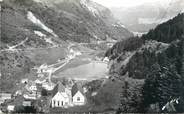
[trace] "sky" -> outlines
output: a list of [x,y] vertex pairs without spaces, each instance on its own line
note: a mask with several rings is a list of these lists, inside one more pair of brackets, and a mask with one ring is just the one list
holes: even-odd
[[92,0],[100,4],[109,8],[114,7],[134,7],[132,6],[140,5],[146,3],[160,2],[162,5],[168,4],[171,0]]

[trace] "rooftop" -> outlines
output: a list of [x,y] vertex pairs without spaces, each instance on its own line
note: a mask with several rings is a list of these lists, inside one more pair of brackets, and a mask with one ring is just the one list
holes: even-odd
[[72,88],[72,92],[71,90],[72,94],[72,98],[79,90],[83,95],[83,91],[82,84],[81,83],[75,83]]
[[54,97],[56,93],[59,92],[65,92],[65,86],[59,81],[55,87],[54,87],[53,91],[53,95]]

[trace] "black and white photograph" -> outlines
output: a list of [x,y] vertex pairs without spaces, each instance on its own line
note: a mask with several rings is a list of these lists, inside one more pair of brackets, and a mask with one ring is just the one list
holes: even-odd
[[184,0],[0,0],[0,96],[0,114],[20,114],[24,113],[35,114],[99,114],[154,113],[184,113]]

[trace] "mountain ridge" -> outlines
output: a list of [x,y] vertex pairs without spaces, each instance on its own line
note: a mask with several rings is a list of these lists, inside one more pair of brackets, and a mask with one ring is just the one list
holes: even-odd
[[[6,18],[2,24],[7,23],[12,24],[12,28],[8,28],[7,25],[2,25],[4,28],[2,32],[2,40],[3,42],[5,37],[6,38],[5,40],[12,37],[13,36],[7,36],[7,35],[4,37],[5,30],[13,30],[13,26],[17,26],[17,28],[22,28],[17,30],[28,32],[32,35],[30,36],[36,37],[33,31],[40,31],[45,33],[45,30],[40,30],[43,29],[39,27],[33,23],[32,23],[27,19],[26,15],[31,14],[33,15],[43,23],[55,33],[53,37],[59,36],[60,38],[58,39],[65,40],[63,41],[69,40],[77,42],[88,42],[99,40],[106,40],[107,38],[114,39],[120,39],[132,36],[133,34],[131,33],[116,22],[117,22],[112,16],[109,10],[106,8],[90,1],[83,0],[85,3],[82,4],[82,0],[60,1],[60,0],[58,4],[54,3],[59,1],[57,0],[54,2],[47,1],[50,3],[46,3],[41,0],[36,2],[31,0],[30,1],[12,0],[2,1],[2,18]],[[96,10],[99,14],[100,15],[92,14],[95,12],[90,11],[89,7],[90,8]],[[14,17],[13,21],[9,22],[11,17],[7,17],[8,15],[11,16],[10,14],[16,14],[12,17]],[[118,27],[114,26],[113,27],[113,23],[118,26]],[[104,15],[101,15],[105,13],[103,12],[109,12]],[[52,36],[47,33],[48,37]],[[18,33],[13,33],[16,34]],[[20,35],[22,38],[21,34]]]
[[176,16],[178,13],[182,12],[184,4],[183,0],[172,0],[166,3],[163,3],[159,1],[156,1],[152,3],[145,3],[137,6],[126,8],[111,8],[111,10],[116,18],[120,20],[128,29],[134,32],[142,32],[140,33],[148,32],[150,28],[151,29],[154,29],[157,25],[167,21],[172,18]]

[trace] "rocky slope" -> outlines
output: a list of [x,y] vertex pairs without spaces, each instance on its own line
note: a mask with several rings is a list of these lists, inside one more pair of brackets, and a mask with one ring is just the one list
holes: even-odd
[[[106,8],[90,1],[86,0],[58,0],[52,1],[40,0],[29,0],[31,1],[25,0],[26,1],[18,0],[7,0],[2,2],[2,12],[1,10],[3,20],[2,25],[3,29],[2,30],[2,43],[8,43],[13,42],[15,43],[28,37],[33,43],[29,44],[36,45],[46,45],[42,40],[38,38],[34,31],[42,32],[42,33],[47,35],[51,37],[58,37],[62,40],[68,40],[78,42],[89,42],[98,40],[115,39],[120,39],[128,37],[132,35],[129,31],[122,27],[117,22],[113,17],[110,11]],[[8,31],[11,34],[7,34]],[[55,38],[51,40],[57,40]]]
[[[111,60],[110,65],[111,66],[110,71],[111,74],[117,76],[114,78],[123,79],[126,84],[123,86],[121,103],[119,112],[164,112],[162,111],[171,112],[184,112],[183,97],[183,93],[184,89],[183,86],[184,82],[183,78],[184,76],[183,72],[184,64],[183,60],[184,48],[183,49],[184,43],[184,15],[183,13],[170,20],[158,26],[154,30],[150,30],[148,34],[144,35],[140,38],[131,38],[127,40],[124,40],[114,45],[112,49],[108,50],[106,54]],[[175,109],[173,109],[167,105],[167,108],[164,108],[169,101],[176,99],[176,97],[180,99],[179,103],[174,103]],[[131,43],[130,47],[126,45]],[[135,89],[132,92],[131,88]],[[135,84],[131,85],[133,81]]]

